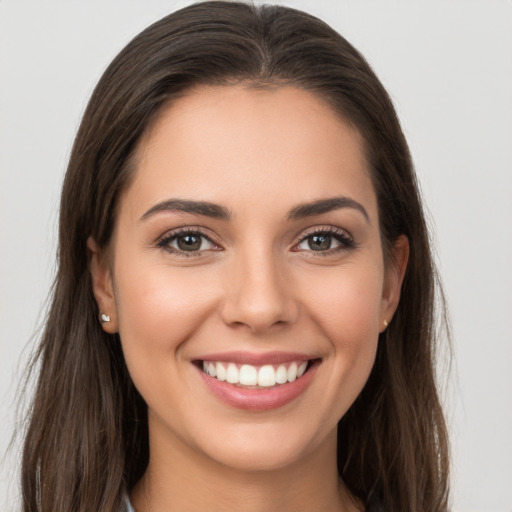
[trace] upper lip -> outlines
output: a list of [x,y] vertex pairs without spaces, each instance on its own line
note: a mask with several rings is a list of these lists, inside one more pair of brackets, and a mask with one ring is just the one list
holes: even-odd
[[230,351],[232,352],[211,353],[194,359],[200,361],[223,362],[231,362],[239,364],[249,364],[255,366],[262,366],[268,364],[277,364],[295,361],[307,361],[312,359],[316,359],[319,357],[309,354],[291,352],[275,351],[263,353],[259,353],[239,351]]

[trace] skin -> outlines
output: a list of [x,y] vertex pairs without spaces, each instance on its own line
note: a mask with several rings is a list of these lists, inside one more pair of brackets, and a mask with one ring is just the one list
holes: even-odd
[[[241,85],[195,89],[166,108],[139,144],[136,175],[120,199],[113,239],[107,251],[102,251],[93,240],[89,240],[94,291],[100,310],[112,316],[103,329],[120,334],[126,362],[134,383],[148,404],[151,460],[147,471],[130,496],[137,511],[200,510],[215,506],[215,510],[262,511],[344,511],[357,510],[338,478],[336,466],[336,426],[365,385],[374,362],[379,334],[391,319],[397,306],[408,254],[407,240],[402,237],[394,245],[395,263],[385,267],[379,230],[377,202],[359,134],[311,93],[291,87],[257,88]],[[193,361],[202,355],[235,350],[260,354],[275,350],[305,353],[322,360],[309,386],[299,397],[279,409],[257,412],[237,409],[217,399],[204,384]],[[167,209],[140,218],[154,206],[173,197],[219,204],[232,214],[229,220]],[[349,197],[365,210],[349,206],[302,218],[289,219],[289,212],[301,204],[339,196]],[[163,247],[161,241],[175,230],[187,226],[198,229],[212,241],[202,240],[200,250],[178,253],[176,238]],[[353,241],[352,247],[331,237],[331,249],[313,251],[311,231],[335,229]]]

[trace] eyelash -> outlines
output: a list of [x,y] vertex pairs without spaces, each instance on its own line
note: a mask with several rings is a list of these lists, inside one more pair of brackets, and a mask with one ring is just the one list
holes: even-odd
[[[297,247],[311,237],[317,235],[322,235],[330,237],[336,240],[340,244],[338,247],[330,248],[326,250],[318,251],[311,249],[305,252],[309,252],[311,257],[324,257],[357,248],[357,245],[353,238],[344,230],[330,226],[318,226],[309,231],[304,234],[294,247]],[[293,249],[298,252],[303,250],[300,249]]]
[[[344,230],[330,226],[326,227],[316,227],[304,234],[294,245],[293,252],[310,252],[312,257],[322,257],[354,249],[357,245],[351,236]],[[208,250],[223,250],[199,227],[185,227],[168,233],[161,237],[157,243],[157,247],[161,248],[179,257],[191,257],[196,256]],[[194,251],[184,251],[177,248],[171,247],[171,243],[175,241],[181,236],[187,236],[197,236],[213,245],[214,249],[205,249]],[[324,235],[335,239],[340,245],[337,247],[316,251],[312,249],[308,250],[297,249],[298,246],[315,235]]]
[[161,248],[179,257],[191,257],[196,256],[206,249],[196,251],[184,251],[177,248],[171,247],[171,243],[176,240],[181,236],[197,236],[202,239],[207,241],[216,248],[212,250],[221,250],[219,246],[207,235],[204,232],[200,227],[184,227],[166,234],[157,242],[157,247]]

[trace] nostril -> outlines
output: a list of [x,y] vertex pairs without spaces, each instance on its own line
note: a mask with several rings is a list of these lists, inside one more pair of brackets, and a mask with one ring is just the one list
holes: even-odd
[[[256,276],[254,272],[247,272],[235,277],[233,288],[227,294],[220,310],[221,316],[224,322],[231,327],[238,328],[246,327],[253,333],[260,333],[274,328],[292,324],[297,320],[299,307],[295,297],[290,291],[289,285],[284,284],[283,276],[275,275],[275,268],[267,273],[261,272]],[[261,271],[261,261],[257,265]]]

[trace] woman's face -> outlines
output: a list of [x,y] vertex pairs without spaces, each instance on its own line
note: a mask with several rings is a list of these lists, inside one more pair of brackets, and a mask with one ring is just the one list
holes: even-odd
[[278,468],[296,462],[315,452],[334,453],[337,423],[361,391],[373,366],[379,335],[396,306],[408,248],[404,239],[396,244],[397,265],[386,270],[383,260],[376,198],[359,134],[312,94],[292,87],[250,88],[242,85],[196,89],[167,108],[140,143],[135,177],[120,199],[118,216],[108,258],[90,241],[95,294],[101,310],[113,319],[104,329],[120,333],[125,359],[133,381],[147,403],[152,450],[181,448],[236,468]]

